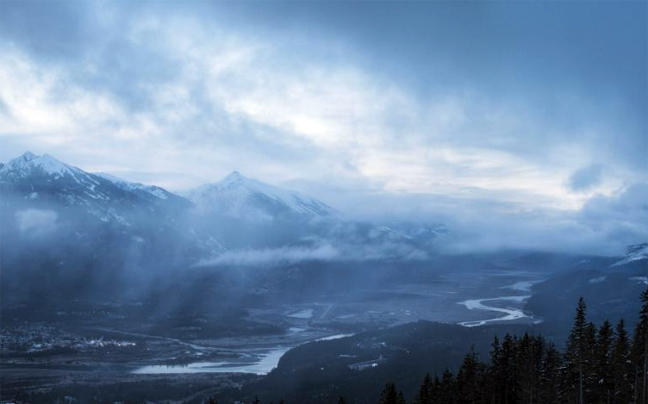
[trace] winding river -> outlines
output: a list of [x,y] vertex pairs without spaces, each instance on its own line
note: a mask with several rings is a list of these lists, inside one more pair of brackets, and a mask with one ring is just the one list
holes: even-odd
[[510,296],[490,298],[480,299],[474,299],[458,302],[470,310],[480,310],[501,313],[505,315],[483,320],[476,320],[460,322],[458,324],[467,327],[481,326],[493,322],[511,321],[529,317],[520,308],[512,307],[498,307],[485,304],[484,302],[511,302],[519,305],[531,296],[529,295],[522,296]]
[[[268,373],[278,365],[280,359],[287,351],[296,346],[295,344],[288,346],[279,346],[274,348],[262,349],[258,349],[246,352],[245,357],[250,361],[244,363],[240,361],[200,362],[196,362],[185,364],[163,365],[151,365],[143,366],[133,371],[136,374],[172,374],[195,373],[250,373],[260,375],[264,375]],[[328,341],[355,335],[353,334],[336,334],[315,339],[307,342],[318,341]]]
[[[288,344],[278,346],[251,350],[246,352],[244,361],[199,362],[176,365],[148,365],[137,368],[133,373],[140,374],[168,374],[191,373],[250,373],[262,375],[268,373],[277,366],[280,359],[288,350],[300,344]],[[500,314],[492,318],[459,322],[458,324],[467,327],[474,327],[496,322],[512,321],[531,317],[523,312],[521,308],[522,304],[531,295],[520,295],[466,300],[458,303],[463,305],[469,310],[478,310]],[[538,281],[521,281],[511,285],[500,288],[522,292],[529,292],[531,286]],[[312,317],[314,310],[307,309],[288,314],[291,318],[306,319]],[[174,339],[168,339],[174,342],[178,342],[189,347],[200,350],[219,350],[218,348],[201,346],[184,342]],[[346,337],[354,334],[337,334],[311,340],[315,341],[323,341]],[[295,333],[306,331],[306,328],[292,327],[289,332]],[[155,337],[163,339],[167,338]]]
[[269,373],[272,369],[276,367],[280,359],[291,347],[279,347],[270,350],[260,355],[258,360],[251,363],[244,364],[225,361],[219,362],[197,362],[185,364],[173,365],[150,365],[141,367],[132,372],[136,374],[169,374],[192,373],[251,373],[261,375]]

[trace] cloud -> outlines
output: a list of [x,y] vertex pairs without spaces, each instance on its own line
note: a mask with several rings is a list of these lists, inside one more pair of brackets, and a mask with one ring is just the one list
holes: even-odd
[[[546,201],[551,206],[574,209],[585,200],[560,188],[564,178],[590,157],[591,149],[581,144],[567,159],[560,142],[545,144],[538,140],[561,132],[560,126],[550,125],[522,103],[465,90],[439,92],[422,98],[398,80],[364,64],[354,48],[341,48],[328,35],[306,43],[284,36],[266,38],[187,13],[174,15],[163,8],[128,9],[117,5],[99,5],[83,12],[89,38],[76,44],[80,51],[77,59],[41,60],[13,43],[3,42],[0,72],[7,83],[0,94],[8,112],[2,115],[3,136],[14,136],[11,142],[25,144],[23,148],[52,153],[81,167],[106,171],[106,166],[117,166],[116,173],[131,173],[143,166],[144,177],[160,185],[177,189],[200,185],[237,168],[251,176],[263,173],[274,183],[303,177],[322,182],[341,182],[348,178],[363,179],[365,189],[381,185],[384,191],[419,192],[464,195],[467,188],[510,195],[515,192],[517,200]],[[605,128],[590,120],[586,127],[573,129],[571,139]],[[576,112],[570,103],[571,114],[590,113],[587,106]],[[113,41],[105,40],[105,31],[113,34]]]
[[25,235],[38,236],[44,235],[50,233],[56,229],[58,216],[56,212],[50,210],[30,209],[26,209],[15,213],[16,220],[20,233]]
[[[3,143],[0,158],[5,161],[26,150],[49,154],[90,171],[103,171],[178,191],[215,181],[234,169],[271,183],[290,182],[351,213],[378,217],[395,212],[442,217],[448,222],[471,216],[477,224],[494,215],[513,230],[552,233],[536,216],[576,223],[576,227],[555,222],[556,229],[588,233],[591,229],[574,218],[595,192],[609,199],[625,184],[646,181],[645,87],[645,35],[645,21],[636,19],[638,13],[600,3],[591,13],[601,20],[581,19],[577,5],[553,4],[547,8],[530,4],[513,11],[493,4],[455,7],[438,3],[419,3],[410,7],[380,4],[393,12],[375,13],[377,4],[359,4],[349,9],[337,3],[276,5],[189,3],[71,3],[49,9],[13,2],[0,18],[0,137]],[[465,32],[464,18],[480,20],[480,42]],[[560,28],[578,25],[586,42]],[[525,41],[512,41],[519,29],[526,33]],[[518,220],[529,220],[536,225],[523,229]],[[616,60],[634,61],[619,65]]]
[[258,249],[232,250],[223,253],[213,258],[199,261],[195,266],[199,267],[216,266],[240,266],[271,267],[296,264],[301,262],[316,261],[359,261],[382,260],[386,259],[404,261],[414,261],[428,258],[427,253],[407,245],[392,242],[378,243],[367,243],[339,246],[324,242],[310,247],[289,247]]
[[611,196],[599,195],[592,197],[583,207],[579,213],[577,220],[599,236],[603,242],[597,244],[616,249],[620,251],[629,245],[648,241],[648,183],[636,183]]
[[583,192],[588,191],[601,184],[602,180],[603,168],[600,164],[594,164],[577,170],[568,178],[568,187],[575,192]]
[[610,195],[597,194],[587,200],[583,207],[574,211],[546,209],[517,209],[516,205],[503,206],[497,202],[488,205],[473,201],[455,201],[458,206],[456,211],[464,213],[441,218],[451,231],[440,241],[442,249],[455,252],[466,252],[478,250],[492,251],[504,248],[586,253],[597,255],[619,255],[625,253],[626,246],[648,241],[648,183],[637,183],[617,190]]
[[648,238],[647,232],[648,228],[648,183],[636,183],[611,196],[599,195],[592,197],[583,207],[580,213],[580,219],[594,227],[606,227],[607,223],[617,226],[622,226],[628,229],[635,229],[636,232],[644,234],[644,237]]
[[244,266],[275,266],[295,263],[305,261],[329,261],[338,259],[340,255],[339,251],[330,245],[323,245],[316,248],[294,247],[285,247],[274,249],[268,249],[252,250],[254,249],[228,251],[214,258],[206,260],[202,260],[195,266],[223,266],[227,265]]

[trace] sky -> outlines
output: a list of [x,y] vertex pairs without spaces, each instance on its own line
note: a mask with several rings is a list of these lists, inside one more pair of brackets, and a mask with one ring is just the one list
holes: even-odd
[[351,216],[383,220],[402,219],[444,223],[454,230],[453,249],[526,247],[615,252],[630,244],[648,240],[648,5],[644,1],[595,2],[541,1],[529,2],[252,1],[234,2],[190,1],[0,1],[0,161],[7,161],[27,151],[45,153],[90,172],[101,172],[178,191],[217,181],[235,169],[247,176],[313,195]]

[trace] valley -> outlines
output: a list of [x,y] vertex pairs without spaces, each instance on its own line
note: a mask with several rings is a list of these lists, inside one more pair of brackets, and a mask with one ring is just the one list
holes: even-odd
[[[326,401],[335,398],[326,386],[335,386],[352,395],[356,382],[373,389],[380,378],[396,372],[411,390],[422,372],[453,369],[472,343],[478,352],[487,352],[494,333],[542,333],[553,343],[562,344],[572,319],[570,307],[582,294],[592,303],[592,318],[608,316],[631,318],[638,305],[624,296],[638,295],[645,284],[647,245],[631,245],[626,256],[609,257],[513,249],[455,253],[441,249],[452,230],[437,222],[371,222],[351,219],[315,198],[269,185],[234,172],[220,181],[179,195],[158,187],[128,182],[112,176],[87,172],[49,157],[26,153],[0,167],[2,270],[0,274],[0,397],[30,403],[65,401],[90,403],[159,401],[198,404],[213,396],[225,402],[250,401],[260,391],[276,400],[313,392]],[[309,381],[302,385],[291,385],[294,376]]]
[[[113,305],[109,315],[96,315],[99,311],[90,307],[87,312],[79,311],[73,321],[59,318],[65,314],[58,311],[59,320],[26,324],[18,320],[3,323],[0,362],[3,372],[1,383],[3,394],[31,397],[40,393],[43,397],[82,396],[97,386],[95,378],[101,374],[101,386],[116,386],[124,382],[154,385],[171,377],[175,387],[183,385],[183,380],[192,385],[201,381],[207,384],[204,391],[213,393],[230,388],[237,383],[247,383],[277,367],[281,358],[289,349],[316,341],[328,341],[423,320],[454,323],[473,322],[498,313],[472,311],[460,304],[465,299],[477,296],[498,294],[506,284],[536,280],[534,274],[515,271],[508,273],[499,269],[466,282],[462,273],[448,273],[427,284],[404,282],[390,289],[360,291],[353,295],[322,294],[315,302],[265,304],[244,308],[242,318],[231,318],[223,322],[205,312],[199,314],[200,321],[192,327],[177,328],[158,319],[154,328],[147,329],[145,323],[131,323],[129,317],[141,318],[133,313],[132,305]],[[214,327],[222,329],[244,320],[249,328],[246,333],[229,332],[227,337],[207,338],[196,329]],[[273,324],[277,331],[260,333],[253,328],[266,329],[268,324]],[[528,318],[516,319],[518,323],[529,322]],[[12,312],[5,312],[5,319],[11,318]],[[188,398],[180,394],[176,398]]]
[[232,0],[0,0],[0,404],[648,404],[648,1],[526,1]]

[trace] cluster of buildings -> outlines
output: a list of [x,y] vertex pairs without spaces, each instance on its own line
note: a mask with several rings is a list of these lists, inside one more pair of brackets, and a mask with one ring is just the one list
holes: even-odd
[[12,352],[34,353],[51,351],[63,349],[78,351],[83,351],[99,349],[109,347],[125,348],[136,346],[134,342],[119,340],[99,338],[87,338],[63,332],[57,328],[45,325],[26,325],[24,326],[3,327],[0,331],[0,352]]

